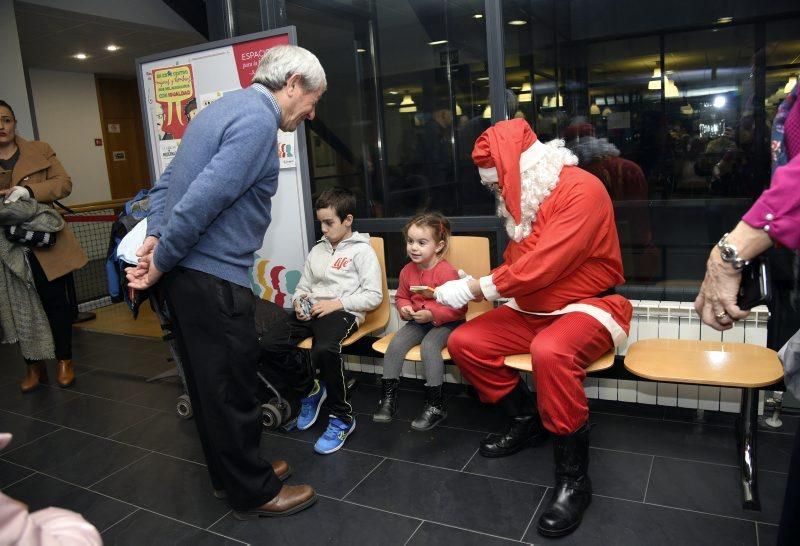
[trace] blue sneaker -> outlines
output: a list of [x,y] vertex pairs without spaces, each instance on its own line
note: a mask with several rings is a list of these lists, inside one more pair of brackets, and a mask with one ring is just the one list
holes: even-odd
[[332,416],[329,421],[328,427],[325,432],[317,441],[314,446],[314,450],[320,454],[330,454],[340,449],[349,435],[355,430],[355,417],[352,422],[348,423]]
[[321,407],[327,396],[325,385],[315,379],[315,388],[310,396],[301,399],[301,407],[300,414],[297,419],[296,428],[299,430],[305,430],[311,427],[317,420]]

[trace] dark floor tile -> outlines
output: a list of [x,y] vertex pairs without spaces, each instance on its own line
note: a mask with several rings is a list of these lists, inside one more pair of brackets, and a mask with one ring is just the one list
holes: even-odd
[[657,419],[663,419],[665,407],[656,405],[632,403],[613,400],[589,399],[588,402],[590,414],[602,413]]
[[225,514],[229,509],[225,502],[217,499],[212,495],[212,488],[206,467],[197,464],[172,458],[154,453],[95,485],[92,489],[170,517],[204,528],[212,524]]
[[150,383],[145,383],[145,389],[137,394],[123,400],[128,403],[134,404],[177,415],[176,408],[178,397],[184,393],[183,386],[178,377],[164,379]]
[[82,329],[74,328],[73,331],[72,341],[73,359],[84,359],[98,353],[108,352],[112,349],[115,336],[107,334],[103,334],[87,331]]
[[504,426],[508,419],[497,405],[481,403],[477,398],[462,395],[448,397],[447,402],[448,418],[442,425],[490,433],[499,432]]
[[758,541],[759,546],[773,546],[777,544],[778,532],[779,526],[762,523],[757,523]]
[[695,423],[732,428],[735,422],[738,417],[738,413],[711,411],[703,411],[701,420],[697,409],[674,407],[664,407],[664,419],[691,423]]
[[383,458],[350,451],[341,451],[332,456],[322,456],[315,453],[310,443],[291,439],[284,435],[264,434],[262,437],[260,453],[265,460],[286,459],[293,468],[292,483],[302,483],[312,485],[318,493],[331,497],[341,498],[361,481]]
[[174,363],[169,362],[164,358],[151,353],[123,350],[110,349],[105,351],[94,353],[90,356],[81,360],[82,364],[96,368],[116,371],[132,375],[136,375],[148,378],[168,370],[174,369]]
[[544,487],[429,467],[405,462],[386,460],[346,497],[347,500],[409,516],[470,529],[506,538],[519,539],[545,491]]
[[146,390],[148,386],[143,377],[122,372],[100,369],[93,369],[92,371],[79,377],[72,388],[73,391],[121,401],[136,395]]
[[147,451],[67,429],[62,429],[14,451],[5,457],[9,461],[32,468],[51,476],[83,486],[88,486],[146,455]]
[[768,426],[760,424],[760,428],[777,432],[781,432],[794,435],[800,426],[800,415],[795,415],[781,414],[780,419],[782,423],[780,427],[776,429],[774,429]]
[[416,532],[407,544],[409,546],[438,546],[448,544],[462,546],[508,546],[521,543],[509,540],[437,524],[426,521]]
[[99,530],[103,530],[136,510],[133,506],[79,487],[39,474],[34,475],[8,488],[3,492],[8,496],[26,503],[31,511],[35,511],[52,506],[71,510],[80,514]]
[[[443,427],[437,427],[427,432],[422,432],[411,429],[409,422],[397,420],[387,423],[374,423],[369,417],[357,415],[356,429],[347,440],[344,449],[359,451],[371,454],[460,470],[474,454],[484,434]],[[300,439],[313,442],[324,432],[328,420],[322,417],[312,428],[305,431],[289,433]]]
[[759,431],[757,439],[757,458],[758,468],[777,472],[788,473],[794,441],[793,436],[784,434],[767,433]]
[[733,465],[737,464],[735,448],[735,436],[731,428],[667,421],[661,421],[597,413],[590,416],[590,421],[596,425],[592,432],[592,446],[659,456],[673,457]]
[[205,460],[198,434],[195,421],[181,419],[174,414],[158,413],[152,417],[133,426],[112,437],[114,440],[163,453],[176,457],[205,464]]
[[101,436],[109,436],[158,413],[152,410],[104,399],[87,396],[83,396],[38,413],[34,416],[40,419]]
[[33,471],[5,461],[6,460],[0,460],[0,490],[34,473]]
[[58,426],[31,418],[13,414],[4,411],[0,411],[0,432],[7,432],[13,435],[12,441],[0,455],[3,456],[27,443],[59,429]]
[[25,394],[21,392],[17,381],[0,387],[0,408],[25,415],[31,415],[84,396],[71,390],[57,387],[43,386],[34,391]]
[[331,499],[321,497],[314,506],[290,517],[280,518],[261,518],[256,520],[238,521],[230,515],[212,527],[211,530],[252,544],[287,545],[315,545],[319,544],[348,546],[360,544],[374,546],[392,546],[403,545],[420,523],[418,520]]
[[238,545],[243,543],[178,522],[140,509],[133,515],[114,525],[102,535],[104,546],[140,546],[146,544],[150,546],[217,546]]
[[778,523],[786,482],[786,475],[762,471],[758,473],[758,477],[761,506],[761,511],[746,510],[742,508],[742,497],[739,485],[740,473],[739,468],[720,466],[711,464],[656,457],[654,463],[646,498],[646,502],[656,504],[771,523]]
[[[589,470],[594,492],[603,495],[639,501],[643,500],[653,456],[631,454],[601,449],[591,449]],[[473,473],[522,481],[550,487],[554,486],[554,466],[552,445],[548,442],[545,446],[526,449],[510,457],[496,458],[486,458],[479,455],[474,457],[465,470]]]
[[696,513],[687,511],[653,506],[640,503],[594,496],[579,528],[569,536],[552,539],[541,536],[536,529],[538,519],[545,507],[540,506],[524,539],[537,544],[556,544],[560,546],[631,546],[635,545],[662,546],[690,545],[695,546],[756,546],[755,524],[751,522]]

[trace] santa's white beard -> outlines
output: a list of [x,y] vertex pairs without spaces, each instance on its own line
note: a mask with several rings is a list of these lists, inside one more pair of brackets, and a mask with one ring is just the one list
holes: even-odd
[[563,140],[557,139],[546,143],[547,148],[539,161],[530,168],[521,173],[521,224],[516,224],[514,219],[508,211],[504,200],[498,189],[496,193],[497,201],[497,216],[505,219],[505,224],[508,236],[518,243],[529,236],[532,230],[532,226],[542,202],[548,197],[558,182],[561,170],[564,165],[577,165],[578,159],[572,152],[565,148]]

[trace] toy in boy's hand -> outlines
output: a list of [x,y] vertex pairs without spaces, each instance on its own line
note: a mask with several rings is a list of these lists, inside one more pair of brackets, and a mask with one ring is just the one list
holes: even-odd
[[435,289],[429,286],[421,285],[413,285],[409,287],[410,291],[414,293],[419,294],[426,298],[431,299],[435,299]]
[[297,300],[299,307],[301,313],[304,317],[309,318],[311,317],[311,309],[314,303],[307,296],[303,296]]

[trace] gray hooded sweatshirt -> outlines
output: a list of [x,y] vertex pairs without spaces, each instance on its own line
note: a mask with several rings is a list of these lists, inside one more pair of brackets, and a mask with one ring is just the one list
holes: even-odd
[[370,235],[353,232],[351,236],[339,242],[336,248],[324,237],[312,248],[305,262],[303,273],[293,296],[293,302],[303,296],[307,296],[313,301],[327,299],[340,299],[346,311],[356,316],[359,325],[363,323],[366,313],[378,307],[382,301],[382,273],[378,259],[369,242]]

